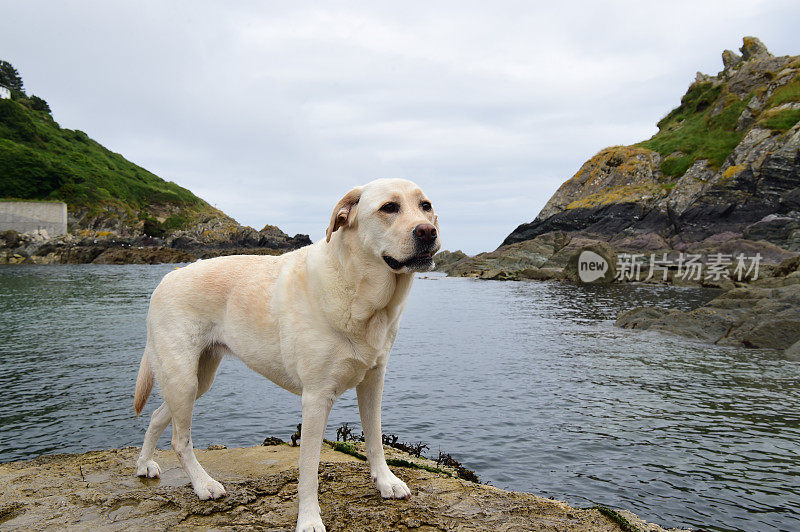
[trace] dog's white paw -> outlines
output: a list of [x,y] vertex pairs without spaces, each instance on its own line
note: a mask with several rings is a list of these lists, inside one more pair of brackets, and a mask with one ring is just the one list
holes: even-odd
[[218,499],[226,495],[226,492],[222,484],[209,477],[207,479],[200,481],[196,484],[193,484],[193,489],[200,500]]
[[295,532],[326,532],[326,528],[322,522],[321,517],[318,515],[306,515],[308,516],[299,515],[296,527]]
[[387,471],[385,474],[374,477],[375,483],[383,498],[404,499],[411,497],[411,492],[405,483],[394,475],[391,471]]
[[160,466],[153,460],[137,460],[137,476],[141,477],[152,478],[159,478],[161,473]]

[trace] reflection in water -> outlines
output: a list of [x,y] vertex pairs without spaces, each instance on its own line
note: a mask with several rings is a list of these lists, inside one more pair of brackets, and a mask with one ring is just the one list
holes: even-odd
[[[796,447],[800,436],[800,366],[775,352],[713,347],[655,333],[618,330],[610,324],[619,311],[641,305],[695,308],[715,295],[713,291],[647,286],[579,286],[571,284],[492,282],[427,276],[416,281],[389,367],[384,400],[384,428],[408,441],[428,441],[432,452],[448,451],[495,485],[553,496],[579,506],[597,503],[626,508],[662,525],[747,530],[800,529],[800,461]],[[132,394],[144,340],[144,318],[150,292],[171,266],[83,266],[0,268],[0,306],[3,342],[0,346],[0,461],[16,460],[54,452],[72,452],[141,444],[148,416],[136,420],[132,406]],[[299,399],[275,386],[234,360],[224,362],[214,386],[197,404],[193,434],[195,444],[256,445],[268,434],[288,439],[300,417]],[[355,394],[349,390],[332,410],[328,438],[343,421],[359,426]],[[147,406],[146,415],[159,404],[155,395]],[[160,443],[168,447],[169,430]]]

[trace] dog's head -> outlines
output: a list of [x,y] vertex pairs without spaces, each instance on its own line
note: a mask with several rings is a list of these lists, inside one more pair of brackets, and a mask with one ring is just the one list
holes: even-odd
[[335,207],[326,234],[326,239],[329,243],[334,232],[342,231],[338,238],[348,239],[351,246],[355,246],[381,260],[384,265],[395,273],[406,273],[418,271],[430,271],[434,266],[432,257],[441,247],[438,220],[430,201],[418,186],[411,181],[400,179],[378,179],[348,192]]

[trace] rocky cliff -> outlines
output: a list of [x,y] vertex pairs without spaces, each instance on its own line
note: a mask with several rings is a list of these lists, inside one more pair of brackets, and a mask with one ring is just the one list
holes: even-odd
[[605,240],[618,247],[630,247],[644,249],[689,248],[708,239],[725,240],[741,239],[766,241],[789,251],[800,251],[800,63],[800,56],[773,56],[757,38],[745,37],[740,56],[729,50],[722,52],[724,69],[714,76],[699,73],[679,105],[658,123],[659,131],[650,139],[633,146],[618,146],[605,149],[586,162],[571,179],[564,183],[532,222],[520,225],[502,243],[511,245],[553,231],[578,232]]
[[724,69],[714,76],[699,73],[679,104],[658,123],[659,131],[650,139],[635,145],[607,147],[583,164],[576,174],[561,186],[534,220],[516,228],[496,251],[454,261],[452,256],[443,257],[441,269],[453,275],[468,275],[495,279],[560,278],[571,257],[587,246],[603,247],[612,263],[617,253],[666,254],[673,260],[681,253],[761,256],[764,263],[777,264],[800,253],[800,89],[800,56],[773,56],[757,38],[745,36],[741,56],[727,49],[722,55]]

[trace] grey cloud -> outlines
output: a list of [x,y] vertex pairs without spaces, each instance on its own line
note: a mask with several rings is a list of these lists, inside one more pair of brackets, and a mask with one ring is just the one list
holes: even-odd
[[473,252],[495,248],[515,225],[532,219],[559,185],[604,146],[637,142],[654,134],[657,120],[676,105],[698,69],[713,73],[721,68],[719,52],[739,45],[742,34],[758,34],[775,53],[797,53],[794,27],[800,8],[791,2],[675,2],[668,4],[568,2],[546,5],[524,2],[470,3],[459,2],[363,3],[340,2],[310,6],[280,3],[134,2],[17,2],[4,4],[0,30],[0,54],[22,71],[28,90],[46,98],[62,126],[84,130],[105,145],[154,172],[192,190],[246,224],[259,227],[272,222],[290,233],[303,232],[320,239],[335,201],[351,187],[377,177],[405,177],[419,182],[433,199],[441,218],[445,247]]

